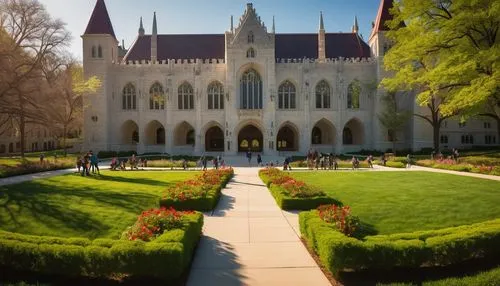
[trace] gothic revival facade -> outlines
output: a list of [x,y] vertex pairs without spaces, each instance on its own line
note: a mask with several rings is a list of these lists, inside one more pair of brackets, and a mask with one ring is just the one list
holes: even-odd
[[[392,147],[387,131],[379,122],[376,115],[383,110],[379,99],[383,92],[376,85],[385,75],[382,66],[383,55],[389,46],[385,36],[385,21],[391,19],[388,11],[392,4],[392,0],[382,0],[367,44],[359,34],[356,20],[350,33],[326,33],[321,14],[318,33],[304,34],[276,34],[274,20],[269,30],[261,20],[252,4],[247,4],[245,11],[234,27],[231,16],[231,28],[223,34],[179,35],[159,35],[154,14],[152,34],[146,34],[141,20],[137,38],[128,51],[118,44],[104,1],[98,0],[83,37],[83,63],[86,76],[98,75],[104,84],[98,93],[87,97],[84,128],[85,148],[96,150],[134,150],[140,153],[153,152],[164,152],[172,154],[200,154],[214,152],[230,155],[238,152],[250,150],[270,155],[303,154],[312,148],[320,151],[337,153],[368,149],[385,150]],[[432,130],[426,122],[413,117],[404,132],[398,135],[398,148],[418,149],[432,146]],[[451,147],[462,147],[459,139],[464,130],[449,129],[449,136],[444,128],[445,143]],[[413,112],[418,108],[412,95],[398,97],[398,105]],[[477,143],[489,132],[479,128],[476,137]],[[493,135],[496,127],[490,126]]]

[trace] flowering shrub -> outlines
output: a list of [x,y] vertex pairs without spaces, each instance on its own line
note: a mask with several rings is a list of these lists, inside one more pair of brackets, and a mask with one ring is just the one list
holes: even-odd
[[160,209],[153,209],[143,212],[138,218],[134,225],[128,228],[122,235],[122,239],[150,241],[166,231],[182,227],[183,223],[182,220],[182,216],[191,212],[179,212],[172,208],[166,209],[165,207]]
[[170,199],[178,201],[184,201],[197,198],[202,198],[206,197],[209,191],[220,186],[233,174],[233,168],[222,168],[217,170],[214,169],[205,171],[202,174],[198,175],[193,179],[178,183],[174,186],[167,189],[163,196],[163,199]]
[[348,236],[352,236],[356,230],[359,224],[359,219],[355,216],[351,216],[351,210],[349,206],[343,206],[341,207],[333,204],[331,205],[323,205],[318,207],[319,217],[324,221],[331,224],[335,225],[338,230]]
[[262,174],[268,177],[271,184],[276,185],[282,187],[282,190],[292,197],[303,198],[313,197],[318,196],[324,196],[325,194],[320,190],[314,187],[307,185],[304,181],[299,181],[290,176],[286,175],[282,172],[276,168],[268,168],[261,170],[261,174]]

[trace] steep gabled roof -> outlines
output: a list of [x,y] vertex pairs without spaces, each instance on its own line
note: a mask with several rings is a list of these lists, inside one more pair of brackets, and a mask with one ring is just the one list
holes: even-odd
[[393,0],[381,0],[378,11],[376,19],[371,33],[370,38],[372,38],[377,32],[382,31],[386,31],[390,29],[387,26],[387,21],[393,20],[393,16],[391,15],[389,10],[393,7]]
[[[222,34],[174,34],[170,35],[158,35],[158,60],[177,59],[219,59],[225,57],[225,36]],[[275,58],[292,59],[306,58],[315,59],[318,57],[318,34],[313,33],[309,34],[275,34]],[[342,57],[347,58],[356,57],[365,58],[370,57],[370,51],[369,47],[357,34],[351,33],[325,33],[326,58],[337,58]],[[129,51],[124,60],[151,60],[151,35],[145,36],[139,36]]]
[[116,39],[114,31],[104,0],[97,0],[95,7],[86,29],[84,35],[97,34],[107,34],[112,36]]

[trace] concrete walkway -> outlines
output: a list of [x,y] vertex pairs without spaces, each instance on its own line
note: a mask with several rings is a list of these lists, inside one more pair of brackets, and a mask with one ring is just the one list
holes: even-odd
[[9,177],[0,179],[0,186],[1,186],[20,183],[37,179],[49,178],[52,177],[66,174],[73,173],[77,171],[75,167],[71,169],[65,169],[49,171],[23,175]]
[[267,189],[258,176],[258,168],[236,168],[234,178],[222,192],[223,194],[216,209],[211,214],[206,214],[202,237],[194,259],[187,285],[215,285],[219,286],[236,285],[331,285],[299,239],[300,235],[297,214],[280,210]]

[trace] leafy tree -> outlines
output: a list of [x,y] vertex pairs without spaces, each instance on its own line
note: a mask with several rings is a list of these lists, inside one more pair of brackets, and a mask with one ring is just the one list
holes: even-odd
[[55,76],[49,77],[47,81],[50,85],[49,94],[51,98],[51,104],[46,106],[46,110],[53,129],[62,136],[63,142],[64,154],[66,154],[66,139],[69,131],[72,127],[76,128],[82,124],[83,108],[83,96],[94,93],[101,87],[101,81],[95,76],[85,79],[82,66],[73,62],[67,64],[64,68],[57,72]]
[[[432,111],[434,117],[447,117],[466,112],[470,115],[479,114],[495,118],[500,127],[500,75],[498,68],[500,63],[500,50],[498,33],[500,28],[500,2],[487,0],[402,0],[396,2],[392,12],[394,19],[389,24],[391,30],[386,34],[395,44],[387,54],[384,63],[387,68],[396,72],[395,79],[411,81],[406,87],[416,88],[422,104],[427,105],[430,100],[421,100],[425,97],[439,95],[439,106]],[[426,62],[424,66],[420,65],[421,61]],[[432,58],[432,62],[425,61]],[[439,124],[436,120],[433,124]]]
[[393,145],[392,149],[394,154],[396,154],[396,144],[398,140],[397,135],[405,126],[411,116],[410,112],[398,109],[396,96],[396,92],[388,92],[387,95],[381,97],[380,99],[384,107],[384,111],[378,114],[378,118],[382,125],[387,129],[389,134],[391,134],[390,138],[389,138]]

